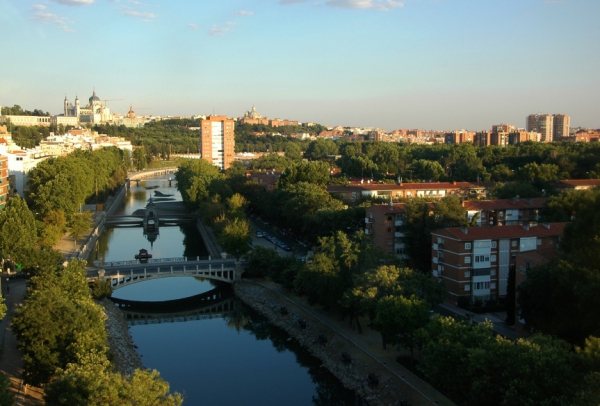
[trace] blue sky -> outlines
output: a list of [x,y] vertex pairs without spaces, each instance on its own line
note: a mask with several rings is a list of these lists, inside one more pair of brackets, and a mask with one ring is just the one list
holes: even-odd
[[538,112],[570,114],[573,126],[600,128],[600,23],[600,0],[235,0],[0,0],[0,24],[4,31],[0,69],[0,106],[18,104],[27,109],[40,108],[59,115],[64,97],[88,100],[94,88],[101,99],[124,99],[107,102],[114,112],[125,113],[131,103],[139,114],[169,115],[222,114],[237,118],[254,105],[263,116],[317,122],[325,125],[372,126],[386,129],[415,128],[441,130],[464,129],[490,129],[493,124],[506,123],[524,127],[526,115]]

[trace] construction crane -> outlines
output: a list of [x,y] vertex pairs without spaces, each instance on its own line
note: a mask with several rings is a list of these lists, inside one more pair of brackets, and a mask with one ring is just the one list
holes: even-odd
[[[127,118],[132,119],[136,117],[134,109],[131,104],[129,110],[129,111],[126,115]],[[135,110],[148,109],[152,109],[150,108],[141,108],[137,107],[139,108],[135,108]]]
[[104,107],[107,108],[108,106],[106,102],[110,101],[125,100],[123,99],[106,99],[102,100],[104,103]]

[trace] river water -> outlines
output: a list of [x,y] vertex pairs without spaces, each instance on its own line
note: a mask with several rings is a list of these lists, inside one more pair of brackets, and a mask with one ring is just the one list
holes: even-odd
[[[199,320],[175,321],[167,315],[161,321],[131,326],[131,333],[145,367],[158,370],[163,378],[171,384],[171,390],[184,394],[184,405],[360,405],[360,401],[324,368],[320,367],[321,362],[309,354],[284,332],[273,326],[263,317],[234,298],[234,311],[210,314]],[[207,255],[201,239],[194,227],[160,227],[160,234],[152,244],[146,238],[141,227],[125,227],[109,229],[101,238],[91,261],[97,258],[106,261],[131,260],[141,247],[148,249],[155,257],[203,256]],[[116,290],[112,296],[129,300],[156,301],[172,300],[195,295],[218,288],[228,290],[230,286],[192,277],[178,277],[145,281]],[[155,190],[172,195],[175,200],[182,200],[174,181],[170,187],[167,176],[132,185],[119,214],[129,214],[144,207]]]

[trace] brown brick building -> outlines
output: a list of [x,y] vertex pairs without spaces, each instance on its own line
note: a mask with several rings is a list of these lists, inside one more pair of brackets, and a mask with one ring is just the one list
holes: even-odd
[[466,227],[448,228],[432,232],[432,273],[434,277],[443,280],[448,290],[446,301],[457,304],[462,296],[467,300],[494,300],[503,298],[507,295],[509,267],[516,267],[517,254],[539,250],[556,249],[566,223],[530,223],[525,225],[486,227]]
[[203,159],[223,170],[227,170],[234,160],[234,150],[235,146],[234,131],[234,124],[233,120],[229,119],[225,116],[209,116],[205,119],[200,119],[200,152]]
[[4,208],[7,202],[10,188],[9,183],[8,176],[8,157],[6,156],[0,155],[0,210]]

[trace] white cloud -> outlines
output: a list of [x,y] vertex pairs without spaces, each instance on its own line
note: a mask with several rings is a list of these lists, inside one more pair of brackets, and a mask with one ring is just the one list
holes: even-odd
[[404,3],[392,0],[326,0],[325,4],[334,7],[346,8],[355,9],[370,9],[387,10],[399,7],[403,7]]
[[192,29],[193,30],[198,30],[199,28],[200,27],[196,24],[190,23],[189,25],[188,23],[188,28]]
[[240,15],[247,15],[249,16],[254,14],[254,12],[252,11],[242,10],[238,10],[240,11],[237,11],[233,14]]
[[236,22],[226,22],[225,25],[229,26],[233,26],[237,24]]
[[40,22],[45,23],[54,24],[58,25],[60,30],[67,32],[71,32],[75,31],[69,26],[73,23],[67,18],[61,17],[47,10],[46,6],[42,5],[34,5],[32,8],[33,14],[31,20]]
[[[325,0],[325,5],[333,7],[352,9],[373,9],[385,11],[394,8],[404,7],[404,3],[399,1],[391,0]],[[310,0],[279,0],[279,3],[285,5],[308,2]],[[313,6],[318,6],[320,3],[314,3]]]
[[151,19],[156,18],[156,15],[153,13],[141,11],[139,11],[131,9],[125,9],[121,11],[121,14],[137,18],[147,19]]
[[52,0],[55,2],[61,4],[70,6],[87,5],[94,3],[94,0]]
[[226,34],[231,31],[231,29],[224,27],[220,27],[216,25],[213,25],[209,30],[209,35],[214,36],[222,36]]

